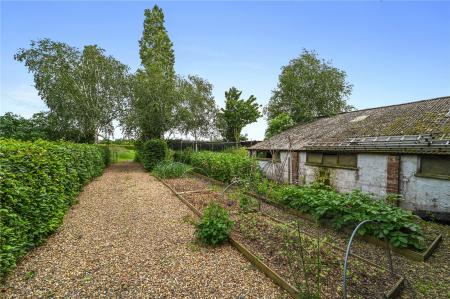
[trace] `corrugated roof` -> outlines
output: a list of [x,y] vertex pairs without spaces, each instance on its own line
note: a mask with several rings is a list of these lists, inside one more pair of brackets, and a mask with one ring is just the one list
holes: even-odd
[[442,97],[438,98],[388,106],[366,109],[338,114],[334,116],[318,118],[311,122],[298,125],[253,146],[249,149],[262,150],[303,150],[306,146],[312,142],[340,142],[347,141],[352,138],[362,137],[417,135],[431,134],[436,139],[446,139],[450,138],[450,117],[447,116],[450,110],[450,97]]

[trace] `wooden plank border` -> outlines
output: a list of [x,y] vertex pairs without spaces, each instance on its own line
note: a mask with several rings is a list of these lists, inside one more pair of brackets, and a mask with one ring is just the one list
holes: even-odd
[[[299,298],[300,292],[294,287],[285,280],[272,269],[262,261],[255,255],[245,246],[239,242],[231,236],[229,238],[229,243],[234,247],[251,263],[256,267],[276,284],[291,295],[294,298]],[[163,184],[179,199],[185,204],[189,207],[189,208],[196,216],[201,217],[201,213],[192,205],[181,195],[175,191],[172,187],[165,182],[159,178],[154,177]]]

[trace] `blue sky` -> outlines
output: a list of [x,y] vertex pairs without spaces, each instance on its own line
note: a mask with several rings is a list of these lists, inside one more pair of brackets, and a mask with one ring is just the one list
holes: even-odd
[[[355,86],[348,102],[359,109],[450,95],[450,2],[158,2],[165,12],[167,30],[174,45],[177,74],[196,74],[209,80],[214,86],[214,95],[219,106],[223,106],[225,90],[232,86],[242,89],[245,97],[254,94],[260,104],[265,105],[277,83],[281,67],[300,54],[303,48],[316,50],[320,56],[348,73],[348,81]],[[46,37],[80,47],[89,44],[97,44],[135,71],[139,66],[138,41],[142,32],[143,14],[144,8],[151,8],[155,2],[11,2],[1,2],[1,44],[0,113],[11,111],[27,117],[46,108],[33,87],[33,80],[24,65],[13,60],[14,53],[21,47],[27,47],[31,40]],[[244,130],[251,139],[262,139],[266,125],[265,120],[261,119]]]

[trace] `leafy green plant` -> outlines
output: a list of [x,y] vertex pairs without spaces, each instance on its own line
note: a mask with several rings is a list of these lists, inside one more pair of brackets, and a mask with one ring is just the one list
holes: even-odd
[[260,205],[259,201],[252,197],[247,195],[240,192],[238,192],[236,197],[237,197],[240,209],[243,213],[249,213],[254,212],[259,210],[260,206]]
[[359,230],[360,235],[371,235],[377,238],[382,239],[387,238],[393,246],[402,248],[411,247],[421,251],[424,247],[424,238],[420,226],[414,222],[414,216],[408,211],[386,204],[385,201],[376,199],[371,196],[360,191],[355,191],[345,194],[341,194],[327,186],[318,185],[306,186],[276,186],[275,199],[277,202],[304,213],[311,214],[316,219],[328,219],[336,230],[345,227],[351,227],[364,220],[374,220],[376,223],[369,224]]
[[193,152],[189,154],[189,162],[198,172],[224,182],[230,182],[234,178],[244,178],[252,175],[256,167],[256,161],[247,154],[238,151],[230,153],[218,152],[201,151],[199,152]]
[[9,139],[0,139],[0,277],[3,276],[15,266],[16,261],[30,249],[40,244],[53,232],[59,227],[65,214],[84,184],[101,174],[107,160],[106,152],[96,145],[76,144],[65,142],[51,142],[39,140],[34,142],[25,142]]
[[182,177],[192,171],[192,167],[188,165],[179,162],[167,161],[163,161],[159,163],[153,168],[152,174],[158,177],[163,179],[174,178]]
[[160,162],[165,160],[169,156],[169,152],[167,144],[164,140],[158,139],[155,139],[144,142],[143,144],[136,147],[138,151],[138,157],[139,161],[143,163],[145,169],[151,170]]
[[229,235],[233,227],[233,223],[227,211],[217,203],[213,202],[206,207],[204,211],[201,219],[196,226],[196,234],[197,238],[201,243],[209,245],[218,245],[223,243],[228,240]]

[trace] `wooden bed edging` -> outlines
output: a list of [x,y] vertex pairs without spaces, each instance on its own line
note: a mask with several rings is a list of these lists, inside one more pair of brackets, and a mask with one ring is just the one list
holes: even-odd
[[[280,276],[273,270],[263,262],[246,247],[231,236],[229,238],[229,243],[234,247],[251,263],[256,267],[276,284],[287,292],[294,298],[298,298],[299,294],[299,291]],[[169,185],[161,179],[156,177],[160,182],[164,184],[167,188],[171,190],[173,194],[185,204],[186,204],[193,213],[199,217],[201,217],[201,213],[182,196],[178,193]]]
[[294,298],[298,298],[300,294],[298,290],[286,281],[267,265],[256,256],[252,253],[243,245],[230,236],[229,241],[241,254],[245,256],[248,261],[249,261],[275,283],[287,292]]
[[[395,253],[414,261],[424,262],[431,256],[442,240],[442,236],[440,233],[427,248],[423,253],[419,252],[409,249],[405,248],[401,248],[391,247],[391,250]],[[263,201],[268,204],[284,210],[289,213],[300,218],[304,219],[308,221],[315,222],[315,220],[312,216],[284,206],[280,204],[272,202],[267,198],[261,195],[251,192],[244,191],[244,194],[248,195]],[[384,247],[385,245],[384,241],[382,241],[372,236],[365,235],[367,236],[357,236],[358,239],[361,239],[367,242],[380,247]],[[225,185],[224,183],[215,179],[194,172],[193,175],[220,185]]]
[[[300,294],[297,288],[294,287],[285,280],[255,255],[246,247],[231,236],[230,235],[229,240],[230,244],[236,248],[245,258],[262,272],[276,284],[290,294],[293,298],[297,298]],[[399,278],[393,287],[386,292],[383,292],[384,296],[389,299],[394,298],[398,296],[402,289],[404,284],[404,280],[403,276],[395,273],[390,273]],[[154,177],[164,185],[178,198],[185,204],[186,204],[193,213],[199,217],[201,217],[201,213],[191,204],[179,193],[177,192],[169,185],[161,179],[157,177]],[[363,260],[376,267],[382,270],[387,270],[357,255],[351,254],[352,255]],[[225,184],[219,182],[223,185]],[[208,179],[208,177],[204,177]]]

